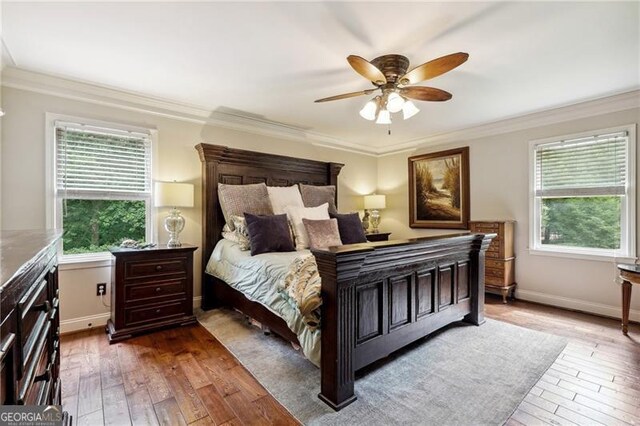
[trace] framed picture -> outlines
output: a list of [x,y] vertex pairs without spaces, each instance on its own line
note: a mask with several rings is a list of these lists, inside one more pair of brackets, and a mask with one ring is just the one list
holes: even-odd
[[408,161],[409,171],[409,204],[410,228],[441,228],[464,229],[468,228],[470,210],[469,183],[469,147],[455,149],[410,157]]

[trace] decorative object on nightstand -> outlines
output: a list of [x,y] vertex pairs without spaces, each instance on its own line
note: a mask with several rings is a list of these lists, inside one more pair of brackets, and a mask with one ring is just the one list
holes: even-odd
[[178,248],[172,248],[162,245],[154,248],[134,249],[113,248],[109,250],[115,258],[112,274],[111,293],[111,317],[107,324],[106,331],[111,344],[142,333],[172,326],[191,324],[196,321],[193,311],[193,253],[198,247],[185,244]]
[[386,195],[381,195],[373,194],[364,196],[364,208],[370,212],[370,221],[372,228],[371,233],[379,233],[378,227],[380,220],[380,215],[379,210],[386,208]]
[[366,233],[365,235],[368,241],[371,242],[384,241],[388,241],[391,233],[383,233],[379,232],[377,233]]
[[511,220],[494,220],[492,221],[473,221],[469,222],[471,232],[488,234],[493,233],[497,234],[497,237],[493,239],[485,255],[485,289],[490,292],[495,291],[502,295],[503,299],[503,303],[507,303],[507,298],[510,294],[512,298],[516,287],[515,278],[514,230],[515,221]]
[[370,216],[368,211],[366,210],[364,210],[364,212],[362,220],[362,226],[365,233],[368,231],[369,226],[369,222]]
[[189,183],[167,182],[156,182],[155,189],[155,207],[172,207],[169,215],[165,218],[164,223],[165,230],[169,233],[170,238],[167,244],[168,248],[181,247],[179,239],[179,233],[184,229],[185,221],[177,207],[193,207],[194,203],[194,185]]

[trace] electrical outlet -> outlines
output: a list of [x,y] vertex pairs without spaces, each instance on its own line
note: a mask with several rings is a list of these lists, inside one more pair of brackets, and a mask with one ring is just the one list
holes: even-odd
[[106,283],[98,283],[96,292],[97,296],[105,295],[106,293]]

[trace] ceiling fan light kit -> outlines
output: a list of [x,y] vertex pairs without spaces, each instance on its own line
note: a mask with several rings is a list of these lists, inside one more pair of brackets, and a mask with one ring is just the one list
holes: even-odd
[[441,75],[457,67],[467,61],[469,54],[462,52],[458,52],[429,61],[407,72],[409,61],[405,56],[394,54],[380,56],[370,61],[355,55],[350,55],[347,60],[351,66],[357,73],[366,78],[376,87],[371,89],[318,99],[315,103],[344,99],[364,95],[369,95],[380,89],[381,94],[367,102],[360,111],[360,115],[367,120],[374,121],[378,124],[391,124],[391,113],[403,112],[403,119],[407,120],[415,115],[420,111],[411,100],[430,101],[440,102],[450,100],[453,95],[443,90],[431,87],[417,86],[409,86]]

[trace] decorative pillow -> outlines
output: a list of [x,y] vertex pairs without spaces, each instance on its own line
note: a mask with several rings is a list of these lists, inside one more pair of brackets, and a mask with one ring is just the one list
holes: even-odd
[[281,214],[285,213],[285,207],[291,206],[296,207],[305,207],[299,190],[296,184],[289,187],[273,187],[267,186],[267,189],[270,203],[274,214]]
[[316,207],[328,202],[328,208],[329,212],[337,212],[335,201],[336,189],[335,185],[323,186],[319,186],[300,184],[300,191],[305,207]]
[[330,217],[337,219],[340,237],[343,244],[348,244],[365,243],[367,240],[363,229],[361,220],[358,213],[338,214],[340,213],[330,213]]
[[289,226],[286,214],[277,215],[261,216],[245,213],[245,217],[247,224],[250,239],[251,251],[252,256],[264,253],[275,252],[283,252],[296,251],[289,232]]
[[229,224],[225,224],[222,231],[222,235],[224,239],[231,241],[238,244],[241,250],[250,250],[250,240],[246,221],[244,217],[240,216],[232,215],[230,224],[231,223],[235,230],[231,230],[231,226]]
[[310,249],[325,249],[329,247],[342,245],[342,243],[339,232],[337,219],[312,220],[304,218],[302,220],[308,236]]
[[317,207],[287,207],[286,210],[287,214],[292,225],[295,238],[296,250],[302,250],[309,247],[309,243],[308,236],[302,221],[303,218],[310,219],[329,219],[328,210],[328,204],[325,203]]
[[269,199],[266,184],[260,182],[259,184],[241,185],[218,184],[218,195],[221,208],[226,221],[232,231],[234,230],[234,226],[231,220],[231,215],[241,216],[246,212],[256,215],[272,215],[273,213]]

